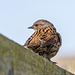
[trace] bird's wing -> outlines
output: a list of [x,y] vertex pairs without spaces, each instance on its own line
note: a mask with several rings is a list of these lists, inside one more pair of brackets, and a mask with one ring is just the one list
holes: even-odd
[[[40,48],[41,47],[45,47],[55,44],[58,38],[57,39],[57,35],[51,35],[47,34],[46,37],[41,36],[43,37],[40,38],[41,42]],[[44,34],[44,36],[45,36],[45,35]]]
[[[36,31],[26,42],[24,46],[31,47],[36,46],[36,47],[40,45],[42,47],[52,44],[56,43],[55,42],[55,40],[56,34],[55,36],[52,29],[48,27],[43,27],[45,28],[42,28]],[[55,31],[54,30],[54,32],[55,32]],[[52,34],[53,34],[53,35],[52,36]]]
[[52,27],[51,27],[47,26],[49,27],[45,27],[41,29],[42,36],[41,34],[41,36],[39,35],[40,36],[41,46],[40,44],[41,47],[53,45],[57,40],[58,38],[57,39],[57,34],[56,30],[54,26]]
[[[58,42],[59,42],[60,46],[62,42],[62,40],[60,34],[57,32],[55,32],[55,33],[51,35],[47,33],[47,34],[41,36],[40,39],[41,43],[40,47],[44,47],[51,46]],[[43,38],[43,36],[44,36],[44,37]]]

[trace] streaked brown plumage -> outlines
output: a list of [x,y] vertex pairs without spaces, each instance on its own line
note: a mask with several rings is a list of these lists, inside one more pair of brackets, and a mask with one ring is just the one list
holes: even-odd
[[53,24],[46,20],[39,20],[35,22],[32,27],[28,27],[34,29],[35,31],[33,35],[32,33],[32,36],[28,39],[24,45],[25,46],[30,49],[42,56],[48,59],[49,60],[56,55],[61,45],[61,38],[60,34],[56,31],[56,29]]

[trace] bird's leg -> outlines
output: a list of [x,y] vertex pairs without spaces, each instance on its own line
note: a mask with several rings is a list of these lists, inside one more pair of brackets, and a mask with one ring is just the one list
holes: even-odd
[[49,55],[48,54],[44,54],[44,57],[50,61],[55,64],[57,64],[57,62],[55,62],[51,61]]
[[48,54],[46,53],[45,52],[44,57],[50,61],[50,58]]
[[57,64],[57,62],[55,62],[51,61],[49,56],[47,52],[43,51],[39,52],[38,52],[40,56],[42,56],[49,60],[50,61],[55,64]]

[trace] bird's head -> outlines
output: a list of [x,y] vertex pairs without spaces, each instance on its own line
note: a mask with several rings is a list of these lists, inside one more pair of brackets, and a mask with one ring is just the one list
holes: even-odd
[[38,20],[30,27],[27,28],[30,29],[34,29],[35,31],[43,27],[51,25],[52,27],[53,25],[53,24],[46,20],[45,20],[41,19],[43,20]]

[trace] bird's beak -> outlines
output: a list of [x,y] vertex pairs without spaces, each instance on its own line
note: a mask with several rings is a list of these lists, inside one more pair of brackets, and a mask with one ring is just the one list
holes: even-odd
[[27,28],[29,29],[33,29],[35,27],[32,26],[30,27]]

